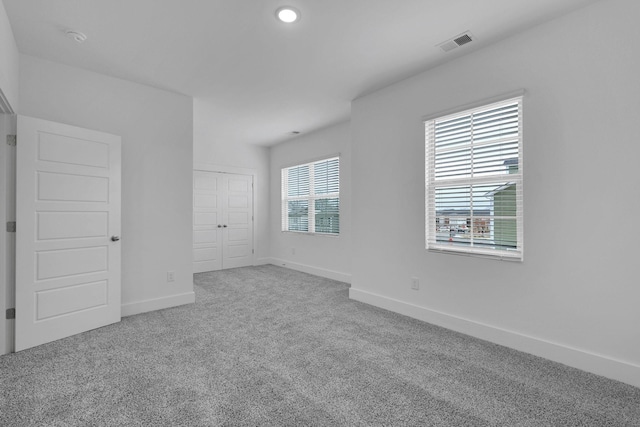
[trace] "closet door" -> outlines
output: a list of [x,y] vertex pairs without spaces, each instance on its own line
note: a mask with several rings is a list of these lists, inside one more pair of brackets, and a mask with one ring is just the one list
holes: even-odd
[[232,268],[253,265],[253,185],[252,176],[244,175],[225,174],[224,180],[223,205],[223,268]]
[[194,188],[193,243],[194,273],[253,265],[253,177],[249,175],[243,175],[204,171],[194,171]]
[[193,202],[193,269],[194,273],[217,270],[222,269],[222,231],[222,174],[203,171],[194,171],[193,186],[194,191]]

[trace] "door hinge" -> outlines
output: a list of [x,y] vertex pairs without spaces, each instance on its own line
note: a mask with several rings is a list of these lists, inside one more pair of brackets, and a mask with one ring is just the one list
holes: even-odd
[[14,308],[10,308],[6,310],[6,320],[15,319],[16,311],[16,309]]
[[6,139],[7,145],[12,146],[16,146],[17,144],[17,136],[15,135],[10,135],[10,134],[6,136]]
[[6,231],[9,232],[16,232],[16,223],[15,221],[11,221],[6,223]]

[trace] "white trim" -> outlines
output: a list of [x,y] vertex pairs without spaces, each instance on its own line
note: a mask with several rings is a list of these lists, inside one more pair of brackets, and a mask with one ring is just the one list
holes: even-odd
[[431,247],[427,248],[428,252],[443,254],[455,255],[489,259],[502,261],[517,262],[523,263],[523,258],[522,253],[516,253],[512,256],[509,256],[509,252],[505,251],[500,251],[476,249],[473,252],[469,251],[467,247],[447,247],[443,246]]
[[325,233],[317,232],[294,231],[288,230],[281,230],[282,235],[283,234],[289,234],[304,235],[311,236],[326,237],[334,239],[338,239],[342,236],[338,234]]
[[640,366],[636,364],[586,350],[577,348],[564,344],[550,341],[468,319],[419,306],[351,287],[348,295],[352,299],[414,318],[449,329],[544,358],[599,375],[635,386],[640,388]]
[[[454,113],[437,117],[425,121],[425,246],[427,250],[443,253],[460,254],[505,260],[523,261],[523,175],[523,95],[458,111]],[[516,206],[516,214],[513,218],[516,222],[516,247],[512,250],[505,248],[484,248],[474,244],[474,234],[472,230],[469,246],[455,246],[450,236],[449,243],[438,240],[438,232],[436,225],[439,217],[438,210],[438,190],[448,191],[457,188],[469,188],[468,208],[470,213],[466,222],[474,221],[474,203],[475,199],[474,186],[503,184],[506,175],[516,189],[516,196],[514,202]],[[515,113],[517,117],[517,139],[513,134],[512,123],[506,130],[508,135],[482,142],[476,141],[474,127],[476,114],[493,113],[505,107],[508,112],[500,112],[510,117]],[[487,175],[475,176],[476,165],[482,167],[483,162],[495,162],[503,157],[503,153],[497,154],[498,158],[487,157],[476,160],[475,148],[495,145],[510,144],[517,142],[518,165],[516,173],[508,172],[504,169],[488,171]],[[469,137],[463,141],[457,142],[448,148],[438,147],[438,123],[444,123],[468,117],[468,125],[461,124],[456,126],[469,132]],[[450,163],[443,168],[459,168],[459,175],[437,177],[437,162],[440,155],[445,163]],[[492,223],[501,219],[490,206],[489,221]],[[461,149],[470,150],[465,156],[455,153]],[[461,200],[456,203],[461,206],[466,203]],[[447,157],[453,153],[453,158]]]
[[[340,235],[340,229],[338,221],[338,233],[328,233],[316,232],[315,227],[315,202],[321,200],[338,199],[338,219],[341,213],[340,204],[340,179],[341,175],[340,160],[340,154],[335,156],[326,157],[306,163],[301,163],[281,168],[280,179],[281,219],[281,231],[285,232],[302,233],[311,235],[320,234],[327,234]],[[315,166],[320,163],[332,161],[336,159],[338,166],[338,172],[337,176],[338,182],[338,192],[315,194]],[[294,201],[307,202],[308,213],[307,220],[308,230],[304,231],[289,229],[289,225],[288,207],[289,203]],[[304,167],[308,167],[308,185],[309,183],[308,195],[289,196],[288,186],[289,184],[289,175],[292,169],[298,169]]]
[[352,278],[351,274],[336,271],[293,262],[287,260],[271,257],[273,258],[262,258],[261,261],[265,264],[271,264],[314,275],[338,281],[350,284]]
[[0,236],[0,301],[4,301],[0,305],[0,351],[0,355],[13,352],[15,347],[15,320],[9,320],[5,319],[6,308],[15,308],[15,233],[7,233],[4,228],[6,221],[16,221],[16,210],[15,206],[16,198],[16,180],[15,176],[16,168],[16,147],[10,147],[5,143],[7,134],[16,134],[16,115],[0,114],[0,207],[0,224],[2,228]]
[[279,169],[283,169],[310,164],[323,161],[341,157],[341,153],[339,152],[334,154],[319,156],[320,157],[315,157],[309,160],[289,162],[279,168]]
[[526,92],[523,88],[515,91],[493,97],[483,99],[483,100],[476,101],[460,106],[439,112],[439,113],[430,114],[422,117],[422,121],[424,122],[445,117],[451,116],[470,110],[474,110],[485,105],[496,104],[507,101],[512,98],[525,97]]
[[124,304],[121,307],[123,317],[169,308],[187,304],[191,304],[195,302],[195,292],[190,292],[164,297],[147,300]]
[[219,165],[207,163],[195,162],[193,168],[195,170],[199,170],[212,172],[229,173],[245,175],[252,175],[255,177],[256,173],[255,169]]
[[13,115],[15,113],[1,88],[0,89],[0,113]]
[[9,237],[5,230],[6,221],[15,220],[15,205],[14,201],[15,189],[10,189],[10,185],[15,185],[15,179],[9,179],[8,173],[15,170],[15,166],[9,167],[11,162],[15,163],[15,148],[9,149],[5,142],[7,134],[15,133],[15,127],[12,122],[16,119],[9,116],[15,113],[1,87],[0,90],[0,212],[0,256],[0,301],[4,301],[0,305],[0,355],[7,354],[14,351],[15,321],[5,319],[6,308],[15,307],[14,296],[15,292],[14,285],[10,280],[14,274],[15,267],[11,264],[15,256],[15,235]]
[[[7,234],[3,228],[0,232],[0,301],[3,301],[0,305],[0,355],[9,353],[8,332],[8,324],[4,314],[6,309],[10,308],[6,297],[7,293],[7,272],[6,268],[7,262]],[[8,150],[5,141],[7,133],[6,124],[7,124],[6,115],[2,114],[1,95],[0,98],[0,193],[0,226],[5,227],[7,212],[6,202],[8,201],[7,186],[5,175],[6,175],[7,155]]]

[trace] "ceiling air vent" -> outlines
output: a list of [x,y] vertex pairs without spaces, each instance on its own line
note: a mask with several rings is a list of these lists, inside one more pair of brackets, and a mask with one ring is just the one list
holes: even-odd
[[448,52],[458,47],[469,43],[473,41],[474,39],[473,35],[469,31],[459,35],[438,45],[443,51]]
[[472,41],[472,40],[471,36],[467,33],[453,40],[458,46],[461,46],[468,43]]

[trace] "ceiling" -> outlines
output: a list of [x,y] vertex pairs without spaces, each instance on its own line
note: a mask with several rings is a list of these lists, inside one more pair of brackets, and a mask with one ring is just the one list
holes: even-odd
[[[306,133],[349,119],[351,100],[421,71],[483,47],[534,25],[595,1],[591,0],[3,0],[20,52],[26,54],[196,97],[217,130],[214,139],[237,143],[271,145],[293,138],[291,131]],[[282,5],[294,6],[301,11],[302,19],[294,24],[279,23],[275,18],[275,10]],[[468,30],[476,37],[473,42],[445,53],[437,45]],[[89,38],[79,45],[64,35],[67,28],[82,32]]]

